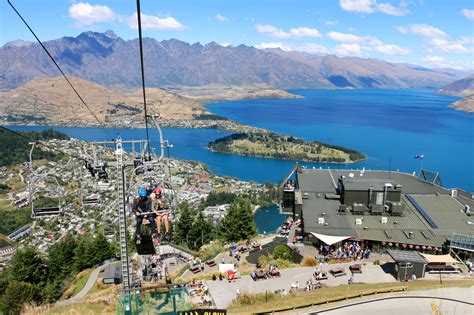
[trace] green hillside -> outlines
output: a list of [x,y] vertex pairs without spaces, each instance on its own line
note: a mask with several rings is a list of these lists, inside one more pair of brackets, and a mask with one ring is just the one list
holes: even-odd
[[[41,132],[27,132],[23,131],[17,132],[28,137],[31,141],[7,131],[3,128],[0,128],[0,143],[3,143],[0,147],[0,166],[7,166],[27,162],[29,159],[29,152],[31,148],[30,142],[39,140],[62,139],[68,139],[69,137],[62,133],[55,131],[52,129],[48,129]],[[62,157],[55,153],[42,151],[39,148],[33,152],[33,158],[38,159],[57,160]]]

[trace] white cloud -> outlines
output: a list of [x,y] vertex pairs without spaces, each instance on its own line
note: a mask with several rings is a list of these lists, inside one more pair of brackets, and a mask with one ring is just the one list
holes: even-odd
[[314,38],[321,37],[321,36],[320,32],[316,29],[305,27],[297,27],[299,28],[294,28],[290,29],[290,31],[291,37],[296,38]]
[[334,26],[338,24],[338,20],[330,20],[320,19],[318,20],[326,25],[330,26]]
[[445,37],[446,33],[440,29],[426,24],[410,24],[412,25],[404,26],[400,26],[396,27],[397,31],[403,34],[410,34],[417,35],[429,38],[436,38]]
[[78,3],[73,3],[69,8],[69,16],[76,21],[78,27],[87,26],[97,23],[114,21],[119,18],[117,14],[112,11],[108,6],[102,5],[92,5],[83,1]]
[[[361,50],[368,51],[376,51],[386,55],[406,55],[412,52],[408,49],[406,49],[394,44],[384,44],[382,41],[375,37],[370,35],[360,36],[348,33],[341,33],[332,31],[326,34],[328,38],[342,43],[347,45],[340,45],[336,47],[336,51],[340,54],[348,54],[352,51],[356,52],[356,54],[360,54]],[[350,46],[356,44],[358,46]]]
[[290,37],[289,33],[285,32],[282,30],[270,25],[265,25],[257,24],[256,27],[257,32],[262,33],[264,33],[270,36],[270,37],[279,38],[288,38]]
[[316,54],[329,54],[330,52],[331,51],[327,48],[321,45],[313,43],[307,43],[296,47],[296,50],[309,53]]
[[285,43],[277,42],[270,42],[266,43],[261,43],[253,46],[258,49],[276,49],[278,48],[285,51],[289,51],[293,50],[291,46]]
[[284,31],[275,27],[271,25],[267,25],[257,24],[256,27],[257,32],[266,34],[271,37],[282,39],[291,38],[312,38],[321,37],[321,35],[317,29],[305,27],[292,28],[289,32]]
[[375,12],[375,9],[377,2],[376,0],[340,0],[340,5],[343,10],[351,12],[362,13],[371,13]]
[[428,56],[422,59],[422,60],[427,62],[431,62],[435,63],[444,62],[445,58],[440,56]]
[[405,34],[411,34],[420,36],[425,37],[425,50],[429,52],[439,51],[464,54],[467,53],[474,53],[474,47],[467,47],[464,45],[469,45],[473,43],[473,39],[471,37],[461,36],[461,39],[457,41],[451,40],[445,32],[438,28],[425,24],[413,24],[406,26],[400,26],[396,28],[400,33]]
[[364,14],[369,14],[377,12],[381,12],[389,15],[398,16],[403,16],[411,13],[411,11],[406,8],[411,3],[404,2],[402,1],[398,7],[393,5],[390,3],[382,3],[378,4],[376,0],[340,0],[340,5],[342,9],[346,11]]
[[402,48],[401,47],[397,45],[393,45],[387,44],[385,45],[380,45],[375,47],[375,50],[386,55],[406,55],[412,52],[408,49]]
[[264,42],[253,46],[258,49],[280,49],[284,51],[296,51],[309,53],[314,54],[329,54],[331,50],[321,45],[313,43],[307,43],[300,45],[293,46],[289,44],[280,42]]
[[462,44],[474,44],[474,36],[461,36],[461,40],[459,40],[459,43]]
[[218,21],[223,22],[228,22],[229,20],[229,18],[220,14],[217,14],[215,17]]
[[347,44],[343,43],[335,47],[335,50],[336,54],[341,55],[360,55],[362,52],[362,47],[358,44]]
[[343,33],[331,31],[332,32],[326,33],[327,37],[335,41],[346,43],[358,43],[362,41],[363,39],[362,37],[352,34],[347,33]]
[[461,12],[461,14],[465,17],[470,20],[474,20],[474,10],[464,9]]
[[[142,13],[141,18],[142,28],[145,29],[171,30],[183,30],[184,26],[178,21],[172,17],[165,17],[161,18],[156,16],[146,15]],[[129,28],[137,29],[138,27],[137,17],[138,17],[137,13],[136,13],[130,17],[128,21]]]
[[445,63],[445,58],[440,56],[427,56],[421,60],[427,63],[431,66],[439,67],[439,68],[448,66],[446,62]]
[[402,16],[407,15],[411,13],[411,11],[402,6],[398,7],[396,7],[389,3],[382,3],[378,5],[378,9],[382,12],[389,15],[398,16]]
[[368,35],[366,36],[360,36],[348,33],[344,33],[336,32],[330,31],[332,32],[326,33],[327,37],[331,39],[339,42],[351,44],[354,43],[364,43],[364,44],[372,46],[383,45],[383,42],[381,41],[377,38],[373,36]]

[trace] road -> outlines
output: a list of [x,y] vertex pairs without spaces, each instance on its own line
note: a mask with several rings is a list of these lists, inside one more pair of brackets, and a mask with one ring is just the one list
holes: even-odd
[[[303,310],[296,312],[292,312],[292,314],[311,314],[338,315],[353,314],[376,315],[382,314],[387,315],[407,315],[414,314],[418,315],[431,314],[464,314],[469,315],[474,314],[474,287],[460,288],[453,287],[403,293],[403,295],[399,295],[394,299],[379,300],[380,298],[372,298],[367,300],[341,304],[332,307],[316,308]],[[455,302],[457,301],[444,300],[437,297],[459,300],[468,303]],[[415,298],[407,297],[410,296]]]
[[96,282],[99,274],[102,271],[108,266],[110,265],[117,264],[117,262],[112,262],[107,264],[100,266],[93,270],[93,271],[90,275],[85,285],[82,290],[73,297],[63,302],[68,303],[72,302],[76,302],[82,300],[92,288]]

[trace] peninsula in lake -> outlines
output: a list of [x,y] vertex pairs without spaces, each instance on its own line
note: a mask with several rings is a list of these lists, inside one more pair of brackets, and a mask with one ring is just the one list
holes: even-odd
[[332,163],[351,163],[366,159],[365,155],[355,150],[339,146],[335,146],[319,142],[308,142],[298,138],[291,136],[278,135],[277,133],[238,133],[217,139],[215,141],[209,142],[208,147],[212,151],[250,156],[296,160]]

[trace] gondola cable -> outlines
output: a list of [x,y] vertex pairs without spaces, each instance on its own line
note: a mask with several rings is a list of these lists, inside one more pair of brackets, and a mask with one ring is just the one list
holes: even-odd
[[147,105],[146,100],[145,81],[144,64],[143,51],[142,28],[141,21],[141,17],[140,0],[137,0],[137,13],[138,25],[139,39],[140,57],[141,71],[142,87],[144,107],[144,116],[146,132],[147,147],[147,151],[148,159],[150,159],[150,146],[149,135],[148,122]]

